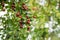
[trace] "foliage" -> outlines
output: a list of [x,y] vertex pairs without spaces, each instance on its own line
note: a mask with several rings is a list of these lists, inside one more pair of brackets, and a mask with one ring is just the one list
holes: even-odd
[[[58,2],[60,1],[58,0],[48,0],[50,1],[46,0],[45,1],[47,2],[43,5],[45,6],[39,4],[39,0],[25,0],[21,1],[23,0],[16,1],[18,0],[13,0],[7,1],[9,0],[2,0],[4,1],[1,0],[0,3],[0,8],[1,10],[0,11],[5,11],[6,8],[7,10],[7,14],[4,15],[4,17],[0,17],[1,21],[2,19],[2,24],[3,28],[0,30],[3,30],[3,34],[0,35],[2,35],[2,39],[4,40],[26,40],[29,34],[33,35],[32,36],[31,40],[46,40],[44,39],[49,37],[49,33],[48,32],[49,28],[45,28],[45,23],[49,23],[47,22],[51,21],[51,17],[52,17],[54,21],[58,22],[57,26],[58,25],[60,25],[60,14],[59,9],[56,9],[57,3]],[[6,38],[4,39],[5,35],[6,33]],[[8,4],[6,7],[5,4]],[[54,27],[53,25],[54,29],[56,26]],[[34,27],[34,31],[33,29]],[[60,5],[59,4],[59,6],[60,6]]]

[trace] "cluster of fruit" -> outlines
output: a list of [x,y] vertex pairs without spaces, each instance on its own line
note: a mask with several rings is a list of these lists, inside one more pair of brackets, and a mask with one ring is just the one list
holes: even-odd
[[[19,20],[20,28],[23,28],[24,23],[24,19],[23,19],[21,14],[19,10],[16,14],[16,17],[21,18],[20,22]],[[26,15],[26,17],[27,21],[25,23],[28,25],[27,30],[30,31],[30,26],[31,18],[30,20],[29,16]],[[28,11],[26,10],[28,10],[28,6],[24,3],[22,3],[22,10]],[[4,6],[5,8],[5,2],[3,0],[1,3],[3,9],[1,10],[5,11]],[[11,6],[11,9],[15,11],[15,7],[16,8],[14,1]],[[36,7],[33,7],[32,10],[36,10]],[[33,16],[33,18],[36,18],[36,16]]]
[[[23,23],[24,19],[22,17],[20,12],[19,11],[16,13],[16,17],[17,17],[21,18],[20,22],[19,20],[20,28],[23,28],[24,21]],[[28,31],[30,31],[30,25],[31,19],[30,20],[29,16],[26,15],[26,17],[27,21],[25,22],[28,26],[29,25],[27,28]],[[22,5],[22,9],[26,11],[27,9],[28,11],[28,7],[23,3]],[[33,16],[33,18],[36,18],[36,16]],[[33,10],[35,9],[34,7]]]
[[[19,20],[20,28],[23,28],[24,20],[21,15],[20,12],[17,12],[16,14],[16,18],[17,17],[21,18],[20,22]],[[30,18],[29,20],[28,16],[26,16],[27,19],[26,24],[30,24]],[[30,31],[30,27],[28,26],[27,30]]]
[[[22,9],[24,10],[28,10],[28,8],[25,4],[24,2],[22,5]],[[12,3],[11,8],[11,9],[15,11],[15,7],[16,9],[15,4],[16,3]]]
[[[21,13],[19,11],[16,13],[16,17],[17,17],[21,18],[20,22],[19,20],[20,28],[23,28],[24,23],[24,19],[22,17]],[[28,7],[23,3],[22,5],[22,9],[26,11],[27,9],[28,11]],[[26,23],[26,24],[30,25],[30,18],[26,15],[27,20]],[[27,30],[30,31],[30,26],[29,27],[28,25]],[[14,6],[11,7],[16,8]]]

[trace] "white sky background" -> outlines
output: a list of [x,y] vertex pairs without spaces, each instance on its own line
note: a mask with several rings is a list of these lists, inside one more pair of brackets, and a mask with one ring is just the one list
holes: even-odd
[[[48,28],[49,28],[49,32],[53,32],[54,30],[52,28],[52,24],[54,23],[58,23],[54,21],[52,17],[51,16],[51,21],[50,22],[45,24],[45,27]],[[0,11],[0,17],[7,13],[7,11]],[[43,6],[44,6],[45,2],[46,4],[45,0],[42,0],[38,3]],[[59,24],[55,30],[59,30],[57,29],[60,28]],[[31,35],[29,34],[28,38],[31,38]],[[3,27],[1,26],[0,26],[1,29]],[[60,37],[60,34],[57,35]],[[0,22],[1,24],[1,19]],[[48,39],[50,40],[50,38]],[[1,37],[0,39],[1,40]]]

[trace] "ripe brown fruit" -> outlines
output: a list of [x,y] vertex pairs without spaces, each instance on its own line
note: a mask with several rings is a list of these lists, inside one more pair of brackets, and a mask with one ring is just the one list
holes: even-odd
[[30,21],[27,21],[27,24],[30,24]]
[[21,28],[23,28],[23,21],[19,21],[20,27]]
[[33,16],[33,18],[36,18],[36,16]]
[[21,14],[19,17],[20,18],[22,18]]
[[28,8],[24,3],[22,6],[22,9],[27,10],[28,10]]
[[27,31],[30,31],[30,26],[28,26],[27,29]]
[[32,10],[37,10],[37,7],[33,7]]
[[30,19],[28,19],[27,22],[27,24],[30,24]]
[[17,12],[16,16],[19,17],[20,16],[20,12]]
[[23,26],[24,25],[20,24],[20,28],[23,28]]

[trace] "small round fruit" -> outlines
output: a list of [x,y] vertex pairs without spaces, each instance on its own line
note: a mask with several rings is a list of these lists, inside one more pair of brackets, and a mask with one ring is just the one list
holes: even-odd
[[36,18],[36,16],[33,16],[33,18]]
[[21,22],[20,24],[20,28],[23,28],[23,24]]
[[27,22],[27,24],[30,24],[30,19],[28,19]]
[[27,21],[27,24],[30,24],[30,21]]
[[27,29],[27,31],[30,31],[30,26],[28,26]]
[[20,16],[20,12],[17,12],[16,16],[19,17]]
[[28,10],[28,8],[24,3],[22,6],[22,9],[27,10]]
[[35,7],[33,7],[32,10],[37,10],[37,8]]
[[19,16],[19,18],[22,18],[22,16]]

